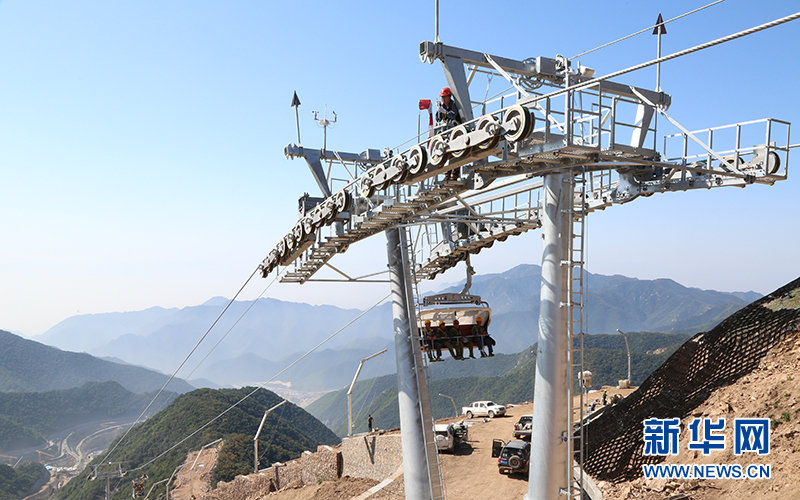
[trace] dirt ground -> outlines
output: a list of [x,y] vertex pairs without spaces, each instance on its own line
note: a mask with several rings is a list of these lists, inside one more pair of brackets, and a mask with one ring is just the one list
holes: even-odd
[[179,470],[173,483],[174,487],[170,491],[170,495],[173,500],[192,500],[200,495],[211,491],[212,477],[212,471],[218,457],[219,447],[211,447],[200,451],[200,455],[198,459],[198,452],[194,452],[190,453],[185,463],[186,465]]
[[[492,497],[503,498],[520,498],[529,491],[527,475],[502,475],[498,472],[497,459],[491,457],[491,447],[493,439],[501,439],[505,441],[513,439],[513,426],[521,415],[532,414],[532,402],[507,407],[507,416],[490,419],[474,419],[466,421],[469,426],[469,440],[467,445],[457,450],[455,454],[440,453],[439,458],[443,476],[445,499],[472,498],[476,492],[492,492]],[[332,481],[295,490],[285,490],[264,495],[262,500],[321,500],[325,498],[335,499],[356,497],[375,485],[375,481],[359,483],[349,477],[336,481]],[[369,496],[369,500],[404,500],[404,491],[403,476],[401,475],[391,483],[375,493]],[[607,389],[609,398],[615,394],[629,395],[634,389],[619,390],[614,387],[606,387],[591,392],[583,398],[586,406],[595,399],[602,399],[602,390]],[[437,421],[441,423],[457,422],[461,418],[451,418]],[[318,496],[331,493],[333,491],[352,496]],[[322,490],[321,486],[329,484],[328,490]]]
[[[678,455],[667,457],[664,464],[739,464],[745,466],[752,464],[769,464],[771,468],[771,479],[712,479],[691,480],[641,479],[615,485],[603,482],[599,484],[606,500],[625,500],[629,499],[660,500],[680,495],[691,500],[800,500],[800,405],[800,374],[797,369],[800,364],[800,340],[793,339],[773,351],[762,360],[757,369],[733,384],[717,390],[691,415],[682,421]],[[732,431],[733,419],[738,418],[769,418],[774,421],[770,437],[770,453],[762,456],[752,453],[744,453],[739,456],[734,455]],[[714,421],[721,417],[726,418],[725,433],[727,446],[726,450],[712,451],[705,457],[701,451],[689,451],[686,444],[691,440],[688,425],[695,417],[710,418]]]
[[[717,390],[682,423],[679,455],[666,458],[665,464],[770,464],[771,479],[709,480],[638,480],[616,484],[597,481],[605,500],[626,500],[631,499],[654,500],[672,499],[677,500],[800,500],[800,435],[800,375],[796,372],[800,363],[800,340],[792,340],[769,354],[753,372],[734,384]],[[446,499],[471,498],[477,493],[490,493],[496,498],[521,498],[528,490],[527,475],[499,475],[496,459],[491,457],[492,439],[512,440],[513,425],[521,415],[532,413],[532,403],[509,405],[507,416],[490,419],[469,419],[469,444],[452,454],[439,454]],[[769,455],[763,456],[752,454],[734,455],[732,447],[703,456],[701,452],[688,450],[688,425],[694,417],[725,418],[732,423],[735,417],[775,419],[770,436],[771,446]],[[404,498],[403,476],[399,475],[393,482],[371,495],[364,493],[377,482],[366,479],[345,478],[299,489],[289,489],[267,494],[255,500],[336,500],[354,498],[377,500],[399,500]],[[607,386],[590,392],[584,399],[586,405],[601,397],[604,388],[609,398],[616,394],[627,396],[636,388],[621,390]],[[194,488],[203,487],[199,477],[192,476],[181,483],[184,492],[192,483]],[[727,443],[733,443],[731,424],[725,430]],[[192,500],[184,494],[176,500]],[[459,419],[451,418],[439,422],[452,422]],[[213,461],[202,457],[198,463]]]

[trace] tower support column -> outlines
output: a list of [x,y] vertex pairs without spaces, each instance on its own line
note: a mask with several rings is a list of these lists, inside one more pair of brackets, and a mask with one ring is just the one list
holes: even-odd
[[404,249],[403,241],[405,236],[401,229],[396,227],[386,230],[389,277],[391,292],[394,337],[396,354],[399,411],[403,454],[403,466],[405,490],[405,499],[410,500],[432,500],[431,482],[427,460],[423,424],[420,409],[420,397],[418,381],[418,374],[415,370],[412,329],[410,324],[408,311],[410,291],[402,253]]
[[528,494],[523,497],[527,500],[555,500],[569,490],[567,441],[566,440],[568,403],[567,399],[568,369],[568,298],[570,222],[571,191],[568,174],[554,173],[544,176],[541,217],[543,241],[539,324],[533,414]]

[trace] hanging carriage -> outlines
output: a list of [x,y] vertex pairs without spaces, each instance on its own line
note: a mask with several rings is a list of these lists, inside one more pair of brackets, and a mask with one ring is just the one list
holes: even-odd
[[486,302],[481,300],[481,296],[455,293],[447,293],[424,297],[421,310],[418,319],[418,328],[422,331],[426,320],[430,320],[434,327],[443,321],[448,328],[454,324],[454,320],[458,320],[460,330],[467,336],[471,335],[472,326],[476,324],[476,319],[481,318],[482,325],[488,329],[491,319],[491,309]]

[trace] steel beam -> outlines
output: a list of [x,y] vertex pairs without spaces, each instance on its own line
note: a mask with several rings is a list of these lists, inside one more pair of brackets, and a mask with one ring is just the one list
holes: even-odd
[[[541,57],[536,57],[536,64],[528,63],[498,56],[490,55],[491,60],[507,72],[529,77],[537,78],[549,81],[551,85],[561,85],[564,79],[563,71],[556,71],[556,59]],[[445,66],[444,60],[453,61],[446,66],[452,66],[456,60],[461,60],[465,64],[471,64],[485,69],[496,70],[484,53],[427,41],[420,43],[420,58],[424,61],[431,61],[439,58]],[[631,90],[634,88],[654,103],[668,108],[671,103],[671,96],[666,93],[633,87],[609,81],[603,81],[598,83],[599,88],[606,92],[633,98],[638,96]],[[590,80],[591,78],[578,75],[570,75],[570,84],[575,84]],[[525,100],[525,102],[537,100],[534,96]]]

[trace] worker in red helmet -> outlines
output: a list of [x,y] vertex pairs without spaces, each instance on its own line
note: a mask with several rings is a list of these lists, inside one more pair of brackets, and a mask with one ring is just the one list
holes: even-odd
[[440,91],[439,98],[441,99],[437,99],[437,112],[436,117],[437,121],[442,122],[450,126],[453,126],[462,123],[458,109],[452,96],[452,93],[449,87],[445,87]]
[[[437,100],[437,106],[436,119],[438,123],[443,123],[448,128],[460,125],[463,121],[451,91],[449,87],[445,87],[441,89],[439,96],[441,98]],[[445,179],[453,180],[457,180],[459,170],[455,169],[450,171],[446,174]]]

